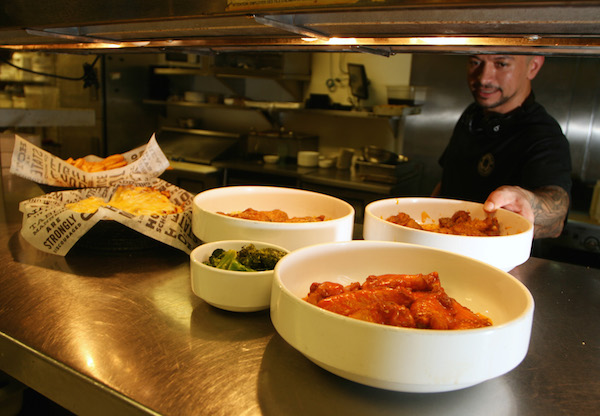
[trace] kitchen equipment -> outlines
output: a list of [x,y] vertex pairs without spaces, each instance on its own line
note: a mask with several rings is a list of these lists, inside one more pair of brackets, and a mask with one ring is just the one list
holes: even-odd
[[249,158],[261,157],[266,154],[276,154],[280,156],[280,160],[291,162],[296,161],[298,152],[303,151],[318,151],[319,141],[316,135],[305,134],[283,129],[278,130],[256,131],[251,131],[246,138],[245,154]]
[[395,153],[382,148],[376,146],[370,145],[363,148],[363,156],[365,161],[372,163],[393,164],[408,160],[405,156],[398,155]]
[[[192,226],[194,234],[202,241],[207,242],[242,239],[263,241],[281,246],[289,250],[293,250],[308,245],[333,241],[347,241],[352,239],[355,213],[354,208],[345,201],[325,194],[297,189],[271,186],[231,186],[207,190],[196,195],[193,202],[193,217]],[[218,213],[230,213],[241,212],[249,208],[261,211],[282,210],[290,217],[316,216],[323,215],[329,219],[325,221],[292,223],[259,221],[236,218]]]
[[342,170],[346,170],[351,168],[354,155],[354,149],[350,148],[345,148],[341,150],[336,162],[336,168]]
[[393,164],[374,163],[361,160],[357,160],[355,165],[356,167],[356,173],[359,178],[364,181],[377,182],[392,184],[397,183],[409,176],[420,175],[420,166],[416,163],[407,160]]
[[238,251],[243,247],[252,244],[258,249],[269,248],[287,252],[283,247],[258,241],[248,240],[229,240],[202,244],[191,251],[190,260],[191,286],[193,293],[214,307],[235,312],[249,312],[263,310],[269,308],[273,274],[273,270],[251,272],[226,270],[204,264],[215,250],[219,248],[226,251],[232,249]]
[[[346,242],[320,244],[295,250],[280,260],[276,267],[271,295],[271,319],[276,330],[285,341],[317,365],[339,376],[365,385],[402,392],[440,392],[462,389],[502,375],[517,367],[527,354],[531,333],[534,308],[534,300],[526,286],[509,274],[477,260],[439,249],[395,242],[354,240]],[[494,325],[482,328],[459,330],[435,330],[397,327],[359,320],[327,311],[304,300],[313,282],[333,282],[347,285],[353,282],[363,283],[368,276],[392,273],[407,274],[427,273],[438,272],[441,285],[449,296],[474,312],[479,312],[490,318]]]
[[234,152],[236,147],[242,140],[241,135],[234,133],[213,131],[196,129],[189,129],[175,128],[168,127],[161,130],[157,135],[157,140],[167,158],[172,161],[179,161],[203,164],[209,164],[223,155],[229,153]]
[[556,238],[536,239],[533,247],[532,256],[574,264],[582,265],[588,267],[600,268],[600,222],[592,217],[586,211],[578,211],[572,210],[569,214],[563,230],[560,236]]
[[411,228],[392,223],[385,219],[402,211],[420,223],[436,223],[440,217],[451,217],[457,210],[464,210],[470,213],[471,217],[482,219],[487,215],[483,209],[483,204],[472,202],[439,198],[406,198],[392,198],[371,202],[365,209],[363,236],[365,240],[378,240],[404,242],[443,249],[479,260],[508,272],[520,264],[524,263],[530,256],[533,234],[533,225],[520,215],[503,209],[496,211],[495,215],[500,225],[501,236],[469,236],[445,234]]

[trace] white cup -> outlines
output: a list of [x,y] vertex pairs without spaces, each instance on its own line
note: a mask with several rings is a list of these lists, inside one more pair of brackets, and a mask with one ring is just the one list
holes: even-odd
[[307,167],[314,167],[318,166],[319,156],[319,152],[315,151],[299,151],[297,155],[297,162],[298,166]]

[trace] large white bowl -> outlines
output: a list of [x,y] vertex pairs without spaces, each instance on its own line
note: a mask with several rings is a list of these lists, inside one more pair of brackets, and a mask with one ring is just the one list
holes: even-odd
[[[534,307],[532,295],[523,284],[507,273],[477,260],[446,251],[422,246],[393,242],[371,241],[352,241],[317,245],[296,250],[286,256],[276,265],[271,298],[271,318],[277,332],[293,347],[322,368],[347,379],[370,386],[402,392],[438,392],[455,390],[471,386],[504,374],[516,367],[525,358],[529,345]],[[442,286],[448,295],[463,305],[492,319],[493,326],[463,330],[439,330],[404,328],[366,322],[336,314],[308,303],[302,298],[308,294],[311,283],[330,281],[345,284],[356,281],[363,283],[368,276],[391,273],[409,274],[438,272]]]
[[[319,243],[352,240],[355,211],[350,204],[340,199],[327,195],[310,191],[282,187],[260,186],[232,186],[211,189],[200,193],[194,197],[192,228],[195,235],[204,242],[233,239],[262,241],[272,243],[290,250]],[[290,223],[255,221],[230,217],[216,212],[230,213],[243,211],[248,208],[267,211],[280,209],[292,217],[325,215],[329,220],[320,222]]]
[[269,308],[273,275],[273,270],[250,272],[235,271],[219,269],[205,264],[214,250],[220,248],[225,250],[234,249],[238,251],[244,246],[252,244],[258,249],[269,247],[288,252],[288,250],[276,245],[261,242],[244,240],[229,240],[203,244],[195,248],[190,255],[191,290],[199,297],[211,305],[221,309],[236,312],[249,312],[263,310]]
[[429,224],[436,222],[442,217],[451,217],[457,210],[467,210],[473,218],[483,219],[487,215],[483,209],[483,204],[465,201],[439,198],[406,198],[393,198],[375,201],[366,206],[364,219],[363,236],[364,240],[397,241],[444,249],[478,259],[505,271],[509,271],[528,260],[530,256],[533,236],[533,227],[531,223],[520,215],[504,209],[500,209],[495,213],[500,225],[501,236],[488,237],[466,236],[443,234],[410,228],[392,223],[386,220],[389,216],[404,212],[418,222],[423,223],[423,216]]

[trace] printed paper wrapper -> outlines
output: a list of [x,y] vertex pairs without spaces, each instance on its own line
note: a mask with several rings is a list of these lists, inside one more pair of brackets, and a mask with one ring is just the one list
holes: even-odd
[[[160,176],[169,166],[169,162],[157,143],[154,133],[148,143],[123,154],[128,164],[124,167],[92,173],[81,170],[60,158],[38,147],[16,134],[14,148],[12,156],[10,172],[40,184],[69,188],[102,187],[108,187],[118,184],[136,183]],[[93,155],[87,155],[84,159],[91,161],[99,161],[104,158]]]
[[21,234],[23,238],[39,250],[64,257],[81,237],[100,221],[113,220],[146,236],[183,251],[188,254],[201,243],[192,231],[192,208],[193,194],[157,178],[147,182],[135,184],[139,186],[151,186],[161,191],[166,190],[170,191],[170,199],[175,205],[183,204],[184,212],[166,215],[146,215],[136,216],[109,206],[101,207],[93,214],[77,213],[66,208],[66,204],[79,201],[95,195],[108,201],[118,187],[101,187],[53,192],[21,202],[19,208],[23,215]]

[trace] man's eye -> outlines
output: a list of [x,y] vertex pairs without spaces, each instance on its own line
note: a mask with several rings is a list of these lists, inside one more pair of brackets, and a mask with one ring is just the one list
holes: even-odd
[[509,66],[510,65],[506,62],[496,62],[496,66],[500,68],[504,68]]

